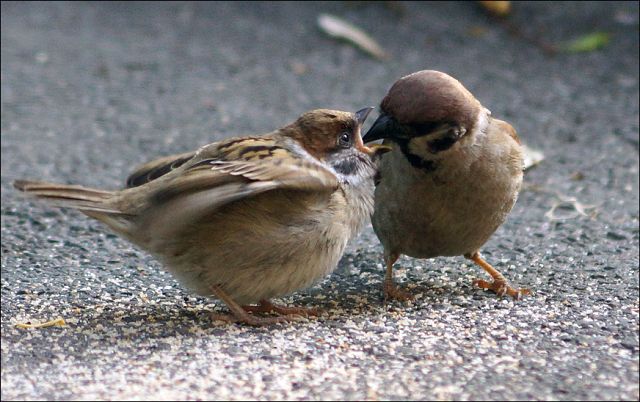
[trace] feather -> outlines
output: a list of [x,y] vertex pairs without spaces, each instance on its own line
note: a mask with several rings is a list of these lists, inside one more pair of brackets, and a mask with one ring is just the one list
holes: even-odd
[[139,166],[134,172],[130,174],[126,180],[126,188],[136,187],[150,182],[176,169],[181,166],[186,162],[193,158],[196,152],[181,153],[183,154],[172,155],[156,159],[152,161]]

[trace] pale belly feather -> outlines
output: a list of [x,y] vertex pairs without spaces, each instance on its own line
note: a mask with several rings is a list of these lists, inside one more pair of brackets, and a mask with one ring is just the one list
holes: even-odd
[[[516,200],[522,176],[514,181],[514,162],[505,163],[501,158],[518,158],[518,151],[514,157],[512,148],[503,150],[504,155],[476,155],[475,160],[485,162],[465,165],[441,161],[433,173],[416,169],[409,164],[400,150],[395,149],[383,161],[381,182],[376,189],[376,206],[372,221],[374,229],[385,247],[386,253],[396,253],[418,258],[429,258],[437,256],[453,256],[476,252],[503,222]],[[494,158],[497,163],[486,163],[487,158]],[[453,152],[467,152],[459,149]],[[479,147],[472,152],[483,150]]]

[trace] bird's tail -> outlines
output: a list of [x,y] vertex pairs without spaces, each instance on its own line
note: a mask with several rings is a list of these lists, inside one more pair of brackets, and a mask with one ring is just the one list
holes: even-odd
[[75,185],[67,185],[25,180],[16,180],[13,184],[15,188],[31,196],[48,201],[58,206],[78,209],[84,211],[93,211],[109,213],[121,213],[105,202],[113,196],[113,192],[98,190]]
[[85,214],[98,220],[103,222],[116,231],[126,234],[130,228],[129,216],[118,208],[111,202],[114,192],[88,188],[76,185],[67,185],[44,182],[21,180],[16,180],[13,184],[15,188],[23,192],[27,195],[50,202],[54,205],[61,207],[78,209]]

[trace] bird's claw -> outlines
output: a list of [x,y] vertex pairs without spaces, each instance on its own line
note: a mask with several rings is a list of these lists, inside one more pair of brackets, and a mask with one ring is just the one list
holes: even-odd
[[385,284],[384,293],[385,303],[389,300],[396,300],[402,302],[406,302],[413,301],[416,297],[408,291],[402,288],[392,284]]
[[292,315],[297,315],[306,317],[311,316],[320,316],[324,311],[323,309],[315,307],[291,307],[279,305],[268,301],[262,301],[256,306],[243,306],[243,309],[248,312],[255,313],[274,313],[285,316]]
[[509,295],[516,300],[520,300],[523,296],[531,294],[531,292],[529,289],[525,288],[516,289],[511,287],[505,280],[494,280],[493,282],[489,282],[481,279],[476,279],[473,281],[473,285],[483,289],[491,290],[499,296]]
[[232,314],[212,313],[211,315],[211,319],[217,321],[221,321],[229,323],[241,323],[253,326],[262,326],[286,322],[299,321],[304,320],[304,316],[294,314],[268,317],[263,317],[247,314],[247,317],[238,317]]

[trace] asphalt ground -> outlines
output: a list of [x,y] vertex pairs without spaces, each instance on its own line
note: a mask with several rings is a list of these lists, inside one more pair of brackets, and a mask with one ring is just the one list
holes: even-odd
[[[638,387],[639,81],[638,3],[516,3],[509,20],[520,34],[486,15],[475,3],[165,3],[1,3],[2,263],[1,267],[2,399],[473,399],[638,400]],[[77,212],[52,208],[20,198],[10,185],[15,178],[29,178],[117,189],[134,165],[160,155],[186,151],[227,136],[267,132],[290,121],[306,110],[321,107],[354,110],[377,103],[398,77],[425,68],[442,70],[458,78],[497,116],[513,123],[525,143],[543,151],[547,159],[526,173],[524,190],[509,218],[484,248],[484,255],[516,285],[532,288],[536,294],[517,303],[471,287],[471,279],[484,274],[461,258],[401,259],[395,276],[418,296],[412,305],[382,304],[382,249],[370,227],[351,244],[335,273],[317,286],[281,300],[287,303],[323,307],[328,314],[308,321],[257,328],[210,321],[209,312],[225,310],[219,302],[189,294],[149,256]],[[368,31],[392,56],[386,61],[375,60],[349,44],[330,39],[316,27],[316,17],[325,11],[345,19]],[[564,42],[596,31],[610,32],[612,40],[602,49],[586,53],[547,55],[540,44]],[[42,322],[61,317],[66,326],[23,330],[15,324]],[[572,206],[589,206],[581,216]]]

